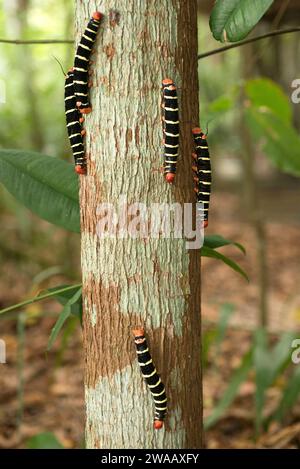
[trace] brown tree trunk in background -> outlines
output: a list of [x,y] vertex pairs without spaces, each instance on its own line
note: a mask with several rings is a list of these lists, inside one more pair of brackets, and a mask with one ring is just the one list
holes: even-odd
[[[97,40],[91,96],[93,111],[86,119],[86,152],[88,159],[88,175],[81,178],[82,271],[83,275],[85,376],[86,422],[86,442],[88,448],[200,448],[202,441],[202,405],[200,349],[200,250],[187,251],[184,239],[98,238],[97,233],[97,208],[99,204],[108,202],[117,206],[121,194],[126,195],[128,203],[182,203],[194,200],[190,157],[192,149],[191,126],[198,121],[197,31],[197,0],[142,0],[103,0],[97,3],[99,10],[105,14]],[[160,118],[161,80],[166,77],[173,78],[179,89],[179,103],[181,122],[181,149],[175,186],[167,185],[160,171],[162,163],[162,128]],[[164,429],[153,431],[154,410],[150,393],[142,379],[136,359],[132,328],[144,325],[154,362],[166,387],[169,403],[169,410]],[[77,0],[76,19],[77,41],[95,7],[95,2],[90,0]]]
[[[258,326],[267,327],[268,323],[268,304],[267,300],[268,288],[267,249],[267,244],[265,224],[263,220],[263,216],[259,208],[258,189],[256,181],[255,166],[255,147],[248,127],[245,121],[245,117],[242,110],[240,133],[244,144],[243,149],[243,192],[243,200],[246,213],[246,217],[254,231],[256,239],[258,278],[258,286],[259,290],[258,294],[259,304],[257,320]],[[246,80],[253,76],[251,72],[254,61],[253,52],[255,51],[251,45],[246,45],[242,54],[242,64],[243,78]]]

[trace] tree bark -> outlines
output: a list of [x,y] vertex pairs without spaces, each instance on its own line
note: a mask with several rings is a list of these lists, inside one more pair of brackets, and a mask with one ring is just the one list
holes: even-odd
[[[97,209],[101,203],[111,203],[117,206],[121,194],[126,195],[128,203],[182,203],[194,201],[191,165],[192,139],[191,128],[198,123],[197,28],[197,0],[103,0],[98,3],[98,10],[105,14],[96,43],[90,96],[93,110],[86,118],[86,153],[88,160],[88,175],[80,178],[81,227],[82,231],[81,244],[84,307],[83,330],[85,360],[86,442],[88,448],[200,448],[202,441],[202,400],[200,350],[201,334],[200,309],[200,250],[187,251],[185,239],[98,238],[97,233]],[[162,128],[160,114],[161,80],[167,77],[172,78],[178,87],[180,119],[180,154],[175,185],[171,186],[165,182],[160,169],[162,165]],[[132,329],[140,326],[144,326],[155,365],[165,385],[168,398],[168,413],[164,428],[155,432],[153,428],[154,409],[150,393],[142,379],[136,357]],[[89,0],[77,0],[76,19],[77,41],[94,9],[95,3]]]

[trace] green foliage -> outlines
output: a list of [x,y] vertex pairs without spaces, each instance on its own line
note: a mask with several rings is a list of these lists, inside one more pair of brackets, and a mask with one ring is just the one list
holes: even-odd
[[256,109],[252,107],[246,109],[246,115],[249,127],[255,139],[262,142],[262,148],[267,157],[268,157],[275,167],[282,171],[296,176],[300,176],[300,139],[296,131],[293,126],[282,121],[281,117],[273,113],[266,109]]
[[235,310],[235,308],[233,304],[229,303],[224,303],[226,304],[223,304],[220,310],[219,317],[217,324],[215,342],[216,352],[217,356],[220,352],[220,348],[223,341],[228,327],[229,321],[231,317]]
[[50,350],[60,331],[65,322],[71,314],[71,310],[72,306],[77,304],[76,303],[81,300],[82,296],[82,288],[79,288],[66,302],[52,330],[49,338],[47,350],[49,351]]
[[204,115],[206,116],[206,122],[202,123],[204,129],[205,125],[210,128],[210,122],[219,119],[223,117],[225,113],[231,110],[234,102],[232,96],[228,95],[225,96],[223,95],[207,104]]
[[274,0],[217,0],[210,17],[210,28],[215,39],[222,42],[236,42],[244,39],[255,26],[272,4]]
[[264,329],[260,329],[255,332],[254,353],[254,365],[256,381],[255,404],[256,409],[255,416],[255,429],[257,434],[260,432],[264,421],[263,412],[265,401],[265,396],[269,387],[273,385],[275,380],[279,375],[290,363],[290,350],[292,341],[295,336],[295,334],[287,332],[280,337],[278,343],[272,348],[268,348],[268,337],[266,332]]
[[282,91],[281,88],[270,80],[264,79],[249,80],[245,86],[245,93],[248,100],[245,107],[246,118],[251,132],[256,141],[261,142],[263,150],[266,155],[275,166],[282,171],[296,176],[300,176],[300,138],[292,123],[292,112],[291,105],[288,99]]
[[[205,112],[209,119],[218,119],[221,115],[224,122],[225,113],[227,113],[227,121],[230,114],[240,106],[240,97],[242,90],[245,96],[244,105],[244,111],[247,124],[253,137],[253,140],[257,142],[266,156],[276,168],[283,172],[296,176],[300,176],[300,138],[297,131],[293,125],[292,118],[292,107],[290,101],[281,88],[274,82],[266,78],[250,79],[243,85],[231,89],[228,94],[222,96],[208,104],[205,108]],[[230,133],[226,132],[226,142],[230,141],[231,151],[234,147],[234,139]],[[220,129],[218,131],[219,138],[217,143],[222,144],[222,138],[225,139],[224,130]],[[241,155],[240,145],[236,155]]]
[[234,311],[235,307],[229,303],[224,303],[221,307],[218,321],[216,327],[212,329],[205,330],[202,335],[202,351],[201,349],[202,365],[204,369],[207,366],[209,350],[210,350],[212,346],[216,349],[214,355],[216,358],[220,352],[220,348],[225,336],[230,318]]
[[282,121],[290,125],[292,121],[292,109],[288,99],[281,87],[271,80],[266,78],[249,79],[245,84],[245,95],[250,101],[252,106],[256,108],[268,109],[271,112],[281,117]]
[[79,232],[78,185],[78,180],[74,172],[73,166],[61,160],[38,153],[34,152],[18,150],[0,150],[0,181],[14,197],[37,215],[50,222],[75,232]]
[[[300,367],[294,367],[291,362],[291,344],[296,335],[295,333],[287,332],[282,334],[278,339],[277,343],[272,347],[268,346],[269,339],[267,333],[264,329],[260,329],[254,332],[253,344],[244,355],[239,366],[233,373],[231,379],[220,400],[214,408],[211,414],[205,421],[205,428],[207,429],[216,424],[225,413],[237,396],[242,383],[247,380],[250,372],[253,372],[255,376],[255,386],[254,405],[255,409],[254,418],[254,422],[255,434],[257,435],[264,429],[266,429],[273,420],[278,420],[282,421],[286,415],[296,403],[300,395]],[[277,407],[267,414],[265,410],[267,392],[272,386],[276,386],[276,380],[280,378],[286,385],[281,387],[281,398]],[[209,348],[217,346],[218,354],[220,353],[220,340],[218,347],[216,338],[218,335],[216,331],[210,331],[211,340],[206,342],[206,359],[209,353]],[[220,328],[223,321],[223,328],[222,341],[225,335],[226,327],[221,314],[216,330]],[[289,377],[287,380],[285,376]]]
[[221,236],[221,235],[216,234],[214,235],[206,235],[204,239],[204,246],[214,249],[225,246],[230,245],[232,245],[238,248],[243,254],[247,254],[245,248],[241,244],[230,240],[228,240]]
[[299,398],[300,392],[300,365],[296,366],[292,375],[288,381],[287,385],[282,393],[282,397],[278,407],[272,417],[276,420],[282,421],[284,417],[291,408],[295,405]]
[[246,379],[249,373],[252,366],[252,349],[250,349],[244,356],[240,365],[233,375],[231,379],[230,383],[217,404],[212,413],[204,422],[204,428],[208,429],[216,423],[222,417],[237,395],[241,385]]
[[[59,44],[20,46],[22,45],[1,44],[0,65],[0,78],[5,79],[6,93],[6,103],[1,104],[1,111],[5,118],[1,121],[0,132],[0,141],[4,148],[32,149],[56,155],[61,158],[71,154],[68,144],[63,106],[64,78],[52,55],[56,55],[67,70],[72,64],[72,57],[74,53],[74,48],[72,44]],[[60,39],[73,38],[74,4],[72,0],[40,2],[36,0],[22,3],[22,8],[15,14],[17,5],[13,2],[1,2],[0,19],[0,37],[5,37],[25,39]]]
[[46,433],[40,433],[34,436],[27,440],[26,445],[27,449],[64,449],[63,445],[61,444],[54,434],[49,432],[44,432]]
[[201,256],[204,257],[208,257],[213,258],[219,260],[223,262],[235,271],[241,275],[248,281],[249,281],[249,279],[245,271],[236,263],[232,260],[226,256],[215,250],[207,246],[203,246],[201,249]]
[[[73,292],[72,296],[81,288],[81,284],[76,284],[78,285],[57,287],[52,289],[46,293],[41,293],[41,294],[30,299],[14,305],[8,307],[1,310],[0,311],[0,315],[3,315],[10,312],[28,305],[42,300],[54,298],[56,297],[61,298],[64,294],[66,292]],[[63,300],[58,300],[61,301]]]
[[[55,298],[61,305],[65,306],[74,296],[80,289],[81,292],[81,286],[61,285],[56,287],[48,289],[47,291],[53,293]],[[70,305],[71,314],[77,317],[81,323],[82,319],[82,295],[79,295],[76,301],[72,301]]]

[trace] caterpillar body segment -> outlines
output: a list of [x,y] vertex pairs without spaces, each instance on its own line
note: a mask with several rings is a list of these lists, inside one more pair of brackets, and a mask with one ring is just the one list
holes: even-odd
[[91,112],[91,106],[89,100],[89,95],[88,91],[89,87],[89,65],[92,48],[96,39],[97,34],[102,16],[101,12],[95,12],[89,22],[81,38],[77,48],[74,64],[74,87],[76,99],[76,105],[81,113],[86,114]]
[[207,140],[207,137],[200,128],[196,127],[192,131],[194,139],[195,151],[192,155],[195,161],[195,165],[192,168],[195,174],[194,179],[196,186],[194,189],[196,194],[197,202],[201,204],[199,208],[201,221],[205,229],[208,225],[209,205],[210,201],[211,185],[212,182],[210,157]]
[[167,399],[165,389],[165,387],[160,378],[153,363],[148,347],[145,335],[144,328],[133,330],[135,344],[138,361],[142,375],[152,395],[155,407],[154,428],[158,429],[162,428],[164,419],[167,411]]
[[83,136],[85,132],[82,128],[80,121],[81,115],[78,110],[76,106],[76,98],[74,90],[74,74],[73,69],[68,71],[65,80],[65,91],[64,95],[65,103],[65,108],[66,124],[68,135],[74,158],[75,164],[75,171],[79,174],[86,174],[86,163],[84,147],[83,140]]
[[172,79],[167,78],[162,81],[162,86],[163,102],[162,106],[163,110],[163,121],[164,143],[164,170],[165,178],[168,183],[173,183],[175,178],[177,161],[179,148],[179,120],[178,103],[177,90]]

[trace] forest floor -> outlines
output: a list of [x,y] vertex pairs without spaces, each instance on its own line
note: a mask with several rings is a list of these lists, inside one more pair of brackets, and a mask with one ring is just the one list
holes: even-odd
[[[16,315],[0,319],[0,338],[5,340],[7,351],[7,363],[0,365],[0,448],[25,448],[29,438],[42,432],[53,432],[65,448],[80,448],[84,443],[83,359],[80,328],[75,325],[75,331],[70,333],[67,345],[58,340],[51,351],[46,353],[47,342],[59,308],[56,304],[46,305],[36,304],[24,309],[26,324],[24,333]],[[214,328],[218,322],[220,310],[225,303],[230,303],[235,307],[226,334],[217,353],[212,349],[208,354],[208,360],[204,372],[204,402],[205,416],[209,415],[228,384],[234,371],[252,342],[252,334],[258,324],[259,310],[258,294],[259,290],[255,235],[253,229],[245,222],[241,222],[242,217],[239,205],[239,197],[225,193],[214,194],[209,233],[218,233],[227,238],[242,243],[247,251],[246,257],[234,247],[227,247],[221,250],[240,264],[250,277],[250,284],[222,263],[212,259],[203,259],[202,272],[202,305],[204,332]],[[274,336],[288,330],[300,331],[300,292],[299,288],[300,272],[299,266],[300,252],[300,224],[299,213],[288,214],[286,209],[282,209],[283,219],[268,209],[270,196],[266,195],[264,202],[270,216],[266,221],[267,247],[269,327]],[[243,383],[237,397],[221,419],[206,434],[206,447],[214,448],[300,448],[300,402],[282,424],[274,423],[254,440],[254,401],[255,385],[252,373]],[[18,260],[13,246],[9,247],[10,240],[7,247],[8,257],[2,262],[3,273],[0,279],[1,295],[1,308],[17,302],[37,292],[32,287],[31,276],[18,265]],[[267,407],[278,399],[281,389],[274,385],[268,392]],[[55,263],[53,251],[50,245],[41,264],[49,267]],[[62,279],[58,275],[52,279],[54,285]],[[61,242],[58,235],[53,241],[53,246]],[[73,249],[78,248],[78,240],[73,241]],[[47,231],[48,225],[38,227]],[[49,314],[48,318],[43,315],[45,309]],[[5,221],[12,223],[11,216]],[[286,197],[281,197],[283,205]]]

